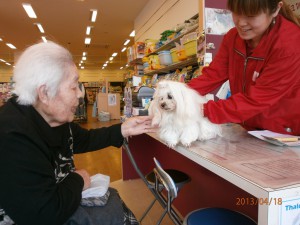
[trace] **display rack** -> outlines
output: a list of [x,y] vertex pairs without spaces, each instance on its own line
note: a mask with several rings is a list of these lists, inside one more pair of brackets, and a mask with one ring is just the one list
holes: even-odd
[[181,69],[187,66],[194,66],[198,65],[198,59],[195,54],[194,56],[190,57],[186,60],[179,62],[163,68],[157,70],[153,70],[146,73],[144,75],[162,74],[170,73],[171,71],[175,71],[177,69]]

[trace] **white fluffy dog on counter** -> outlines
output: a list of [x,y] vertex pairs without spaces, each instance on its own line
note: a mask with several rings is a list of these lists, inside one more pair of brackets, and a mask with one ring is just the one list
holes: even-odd
[[192,142],[198,140],[202,141],[221,136],[221,129],[220,125],[211,123],[208,119],[202,116],[201,108],[200,105],[208,101],[205,97],[200,95],[194,90],[188,87],[186,84],[179,82],[167,80],[163,80],[158,83],[149,108],[149,115],[153,115],[152,125],[155,125],[159,127],[158,134],[161,139],[166,142],[169,147],[173,147],[179,143],[183,144],[185,146],[190,146]]

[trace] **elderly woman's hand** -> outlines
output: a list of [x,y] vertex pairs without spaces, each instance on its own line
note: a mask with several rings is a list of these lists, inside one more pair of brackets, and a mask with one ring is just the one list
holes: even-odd
[[152,117],[148,116],[135,116],[137,117],[132,117],[125,120],[125,121],[121,126],[121,131],[124,138],[125,136],[125,138],[129,136],[138,135],[143,133],[152,132],[156,132],[158,128],[151,125]]
[[83,190],[85,190],[91,186],[91,181],[89,173],[86,170],[82,169],[78,169],[80,170],[76,170],[75,173],[79,174],[83,179],[84,181],[84,185]]

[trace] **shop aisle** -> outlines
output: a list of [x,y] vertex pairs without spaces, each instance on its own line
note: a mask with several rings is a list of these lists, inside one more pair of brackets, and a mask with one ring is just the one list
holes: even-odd
[[[139,179],[127,181],[122,181],[121,153],[121,149],[113,147],[109,147],[99,151],[88,153],[80,154],[74,156],[75,164],[78,169],[84,168],[92,175],[98,173],[109,175],[111,180],[111,186],[117,189],[120,195],[128,207],[133,211],[137,218],[140,218],[143,213],[143,210],[149,205],[153,198],[152,194],[146,187],[144,183]],[[87,112],[87,122],[80,123],[81,126],[90,129],[100,127],[108,126],[121,122],[118,120],[112,120],[108,122],[101,122],[96,118],[92,118],[92,105],[88,105]],[[158,219],[163,211],[161,207],[156,203],[153,208],[143,221],[142,225],[155,225]],[[174,225],[167,215],[161,224],[162,225]]]

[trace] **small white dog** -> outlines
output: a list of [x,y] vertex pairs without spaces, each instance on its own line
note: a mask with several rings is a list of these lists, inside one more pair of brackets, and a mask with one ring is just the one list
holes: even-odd
[[190,146],[192,142],[198,140],[202,141],[217,137],[218,135],[221,136],[221,129],[220,125],[211,123],[208,119],[202,116],[201,108],[200,105],[207,102],[206,98],[200,95],[194,90],[190,88],[184,83],[167,80],[161,80],[158,84],[149,108],[149,115],[153,115],[152,125],[158,125],[159,128],[158,132],[159,136],[169,147],[173,147],[179,143],[183,144],[185,146]]

